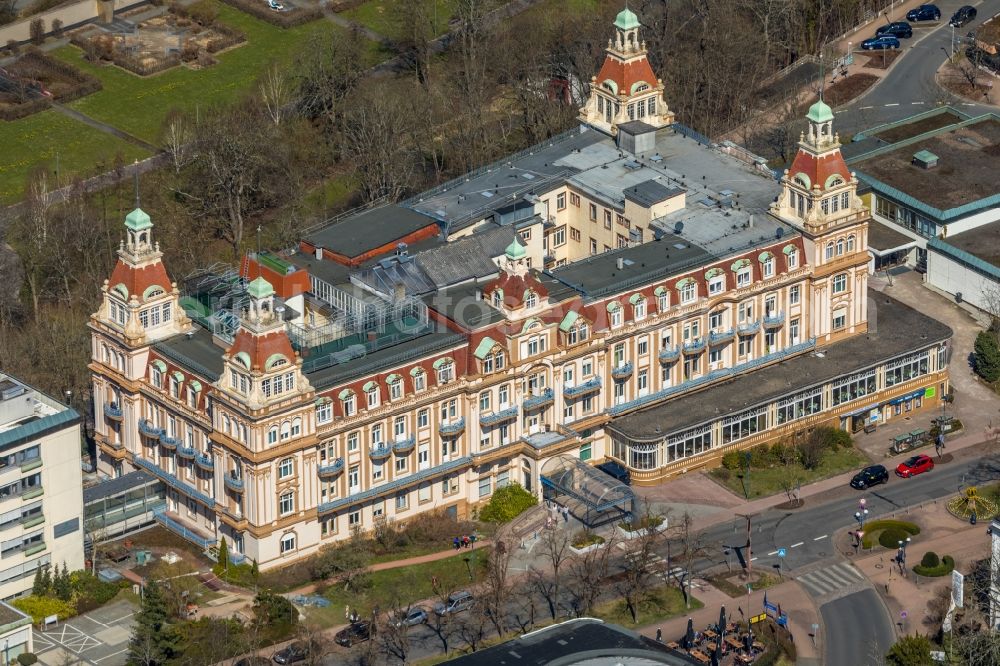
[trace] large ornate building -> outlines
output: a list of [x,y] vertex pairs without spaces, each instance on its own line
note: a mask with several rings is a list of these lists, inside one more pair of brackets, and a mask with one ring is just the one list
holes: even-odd
[[274,567],[385,518],[400,522],[431,508],[463,513],[513,480],[538,493],[570,462],[617,459],[631,469],[634,482],[649,484],[717,461],[724,452],[779,438],[794,439],[821,423],[853,428],[933,405],[947,390],[947,327],[867,289],[867,211],[856,196],[857,183],[841,157],[829,106],[815,103],[795,161],[779,182],[750,155],[731,145],[717,146],[673,121],[639,39],[637,17],[626,9],[618,16],[608,54],[576,129],[397,205],[359,211],[304,237],[295,252],[250,254],[238,269],[207,271],[174,284],[162,262],[149,217],[138,208],[126,218],[126,237],[100,309],[93,316],[93,387],[101,470],[111,477],[139,467],[169,486],[162,523],[207,547],[224,535],[235,553]]

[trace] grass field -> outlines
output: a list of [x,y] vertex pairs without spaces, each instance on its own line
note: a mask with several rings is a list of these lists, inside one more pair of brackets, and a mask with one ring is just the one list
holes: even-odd
[[54,176],[58,157],[60,180],[66,180],[73,176],[87,176],[106,171],[112,166],[116,155],[121,154],[126,164],[149,155],[142,149],[63,115],[56,111],[48,110],[14,122],[0,122],[0,203],[11,203],[20,199],[24,191],[26,175],[34,168],[44,165]]
[[[471,567],[477,583],[481,579],[489,552],[489,548],[478,548],[452,557],[426,563],[373,572],[369,574],[370,583],[363,592],[346,591],[339,585],[330,586],[323,595],[332,602],[330,607],[321,609],[311,608],[306,610],[308,620],[325,627],[344,623],[345,605],[364,616],[369,614],[376,605],[383,611],[436,597],[431,580],[436,576],[441,590],[457,590],[471,585],[469,578],[469,567]],[[464,560],[465,556],[472,558],[468,566]]]
[[[361,24],[383,36],[392,39],[398,39],[403,32],[403,27],[394,9],[396,4],[394,0],[371,0],[340,14],[344,17]],[[434,35],[444,34],[448,29],[449,21],[454,13],[457,4],[456,0],[424,0],[434,23]]]
[[[194,70],[181,66],[150,77],[140,77],[113,66],[98,66],[85,61],[81,50],[70,45],[52,52],[58,57],[100,78],[104,86],[104,90],[72,103],[73,107],[89,116],[115,126],[147,141],[156,142],[164,118],[172,108],[193,111],[199,105],[204,108],[217,104],[230,102],[252,86],[266,66],[273,62],[287,62],[302,48],[310,34],[321,31],[344,33],[343,29],[326,20],[320,20],[301,26],[285,30],[260,21],[228,6],[219,4],[219,21],[242,31],[248,36],[245,43],[219,55],[217,64],[202,70]],[[372,43],[369,51],[373,65],[377,59],[377,45]]]
[[[750,499],[768,496],[783,492],[788,483],[794,488],[796,483],[803,485],[867,465],[870,461],[861,452],[853,448],[841,448],[835,451],[827,451],[818,467],[812,470],[807,470],[799,464],[766,468],[751,468],[749,476],[749,495]],[[744,484],[743,471],[731,471],[720,468],[710,472],[713,478],[740,497],[745,497],[746,488]]]
[[[679,589],[669,586],[661,586],[648,590],[644,599],[639,603],[637,621],[633,623],[632,616],[623,600],[617,598],[606,601],[597,605],[590,616],[627,627],[637,627],[689,613],[685,606],[683,596]],[[691,602],[691,610],[701,608],[704,604],[692,597]]]

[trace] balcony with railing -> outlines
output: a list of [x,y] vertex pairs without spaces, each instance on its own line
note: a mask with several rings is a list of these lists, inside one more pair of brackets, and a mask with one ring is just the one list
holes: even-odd
[[177,449],[180,444],[180,440],[173,436],[168,435],[164,432],[160,437],[160,444],[167,450],[172,451]]
[[731,327],[728,329],[713,331],[709,333],[709,345],[713,346],[723,344],[734,339],[735,335],[735,330]]
[[577,385],[568,385],[564,387],[564,396],[568,398],[573,398],[587,394],[601,389],[602,382],[600,377],[596,377]]
[[369,455],[372,460],[383,460],[389,456],[392,450],[388,443],[379,443],[379,444],[371,446],[369,450]]
[[439,424],[439,434],[443,436],[456,436],[461,434],[465,429],[465,423],[464,416],[458,419],[450,422]]
[[197,454],[196,450],[192,447],[181,445],[177,447],[177,456],[184,459],[193,460]]
[[555,393],[550,387],[540,392],[524,399],[523,404],[523,408],[525,412],[541,409],[554,403]]
[[159,440],[163,433],[163,429],[151,423],[150,421],[144,419],[139,421],[138,426],[139,433],[144,436],[154,440]]
[[392,445],[393,451],[398,454],[407,454],[412,451],[415,446],[415,436],[410,436],[401,439],[395,440]]
[[123,421],[123,410],[115,403],[109,403],[104,405],[104,413],[107,418],[112,420],[119,421]]
[[666,364],[672,363],[678,359],[680,355],[680,351],[678,347],[665,347],[660,350],[658,354],[658,357],[661,363]]
[[224,475],[224,484],[230,491],[241,493],[244,491],[244,481],[242,477],[238,476],[231,472],[228,474]]
[[198,500],[210,508],[215,508],[215,500],[211,497],[182,481],[176,476],[149,460],[137,456],[133,458],[133,464],[152,474],[169,486],[191,498]]
[[754,321],[750,322],[746,322],[742,323],[738,326],[738,331],[740,335],[753,335],[759,332],[760,328],[760,321]]
[[686,354],[697,354],[703,352],[706,346],[706,340],[703,338],[696,338],[683,343],[683,352]]
[[627,379],[632,375],[634,368],[633,362],[623,362],[611,369],[611,375],[614,380],[623,380]]
[[490,413],[485,413],[480,416],[480,423],[484,426],[492,426],[502,422],[516,418],[518,414],[518,407],[515,405]]
[[325,465],[320,465],[318,468],[318,476],[323,480],[330,480],[337,477],[343,472],[345,465],[344,458],[340,457]]
[[763,322],[764,327],[768,329],[780,328],[784,324],[785,318],[785,312],[778,312],[776,313],[772,313],[765,315]]
[[200,468],[205,471],[211,472],[214,471],[214,460],[211,455],[199,453],[195,458],[195,464]]

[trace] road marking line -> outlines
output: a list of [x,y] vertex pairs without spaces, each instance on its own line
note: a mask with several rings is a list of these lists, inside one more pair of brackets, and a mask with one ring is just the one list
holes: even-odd
[[823,535],[813,539],[813,541],[818,541],[827,538],[828,535]]
[[766,555],[771,556],[775,555],[779,552],[777,550],[775,551],[770,552]]
[[863,106],[865,107],[860,107],[860,110],[866,110],[874,108],[874,106]]
[[894,107],[899,106],[899,103],[889,103],[884,105],[886,107]]
[[803,545],[803,542],[799,542],[795,544],[793,544],[789,547],[793,548],[798,547]]
[[926,103],[921,101],[919,102],[911,102],[911,105],[922,105]]
[[757,560],[759,558],[755,557],[753,557],[749,560],[752,562]]

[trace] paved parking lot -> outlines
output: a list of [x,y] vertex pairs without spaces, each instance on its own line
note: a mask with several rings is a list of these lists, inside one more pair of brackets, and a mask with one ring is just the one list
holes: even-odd
[[123,666],[126,662],[126,654],[136,607],[126,601],[119,601],[53,626],[46,631],[34,630],[34,640],[35,652],[44,666],[74,666],[84,664],[94,666]]

